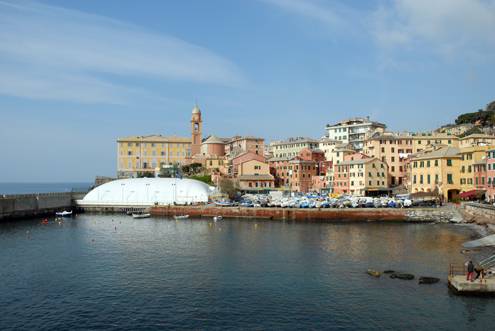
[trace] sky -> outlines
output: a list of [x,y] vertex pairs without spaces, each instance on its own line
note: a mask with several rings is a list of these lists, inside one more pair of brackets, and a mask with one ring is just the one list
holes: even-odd
[[357,116],[367,116],[384,123],[393,131],[425,131],[453,122],[458,114],[479,110],[495,99],[495,0],[379,0],[375,1],[289,0],[183,0],[179,1],[87,0],[48,0],[42,1],[0,0],[0,182],[45,182],[92,181],[96,175],[116,176],[116,139],[121,136],[155,134],[189,136],[191,111],[196,101],[202,111],[204,136],[211,134],[224,137],[239,134],[265,137],[266,141],[294,136],[322,137],[326,124]]

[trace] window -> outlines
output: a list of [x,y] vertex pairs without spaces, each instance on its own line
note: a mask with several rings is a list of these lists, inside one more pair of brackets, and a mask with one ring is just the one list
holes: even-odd
[[420,184],[423,184],[423,175],[420,175]]
[[435,183],[438,184],[439,182],[439,175],[437,174],[435,174]]
[[427,184],[431,184],[431,177],[429,173],[427,176]]
[[127,155],[130,155],[128,156],[132,155],[132,152],[130,151],[129,150]]
[[429,167],[430,167],[430,160],[428,160],[426,166]]
[[435,160],[434,162],[434,166],[437,167],[438,167],[438,160]]
[[447,166],[452,166],[452,159],[447,159]]
[[416,184],[416,175],[414,175],[413,178],[413,184]]
[[[453,184],[453,178],[452,174],[447,174],[447,183],[449,184]],[[449,161],[448,159],[447,161]]]

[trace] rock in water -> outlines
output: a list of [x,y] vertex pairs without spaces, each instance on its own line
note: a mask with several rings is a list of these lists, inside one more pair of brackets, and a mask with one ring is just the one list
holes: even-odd
[[370,275],[376,277],[380,277],[381,275],[382,274],[378,271],[372,269],[368,269],[367,272]]
[[427,277],[421,276],[423,277],[419,277],[419,284],[432,284],[436,283],[440,281],[440,279],[435,277]]
[[405,280],[410,280],[414,279],[415,276],[411,274],[403,273],[392,273],[390,276],[390,278],[395,279],[395,278]]

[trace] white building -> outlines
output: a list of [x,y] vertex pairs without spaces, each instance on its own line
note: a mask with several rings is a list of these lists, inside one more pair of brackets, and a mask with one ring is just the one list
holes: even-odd
[[287,157],[289,158],[297,156],[301,150],[307,148],[312,150],[319,148],[319,141],[315,139],[304,137],[291,137],[286,140],[278,141],[274,141],[270,142],[270,151],[274,158],[283,158]]
[[338,140],[345,144],[350,144],[352,148],[359,152],[363,150],[365,138],[376,132],[384,132],[386,125],[378,122],[371,121],[367,118],[353,118],[351,119],[345,120],[332,125],[328,124],[326,127],[326,137],[332,140]]
[[200,181],[190,179],[168,178],[132,178],[112,181],[99,186],[90,191],[78,204],[84,206],[109,206],[113,207],[124,206],[145,206],[175,204],[206,203],[213,188]]

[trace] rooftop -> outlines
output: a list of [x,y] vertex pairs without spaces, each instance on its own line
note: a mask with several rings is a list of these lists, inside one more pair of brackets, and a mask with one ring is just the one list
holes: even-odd
[[154,134],[153,135],[133,136],[122,137],[117,139],[117,142],[141,142],[145,143],[150,142],[161,142],[165,143],[170,142],[174,143],[178,142],[183,143],[191,143],[191,138],[186,137],[170,136],[165,136]]
[[317,143],[320,141],[319,140],[308,137],[291,137],[284,140],[273,141],[269,144],[272,145],[279,145],[297,143]]
[[462,157],[459,155],[460,149],[448,146],[446,147],[441,147],[436,149],[421,151],[411,158],[415,160],[426,159],[433,159],[437,158],[454,157],[458,158]]

